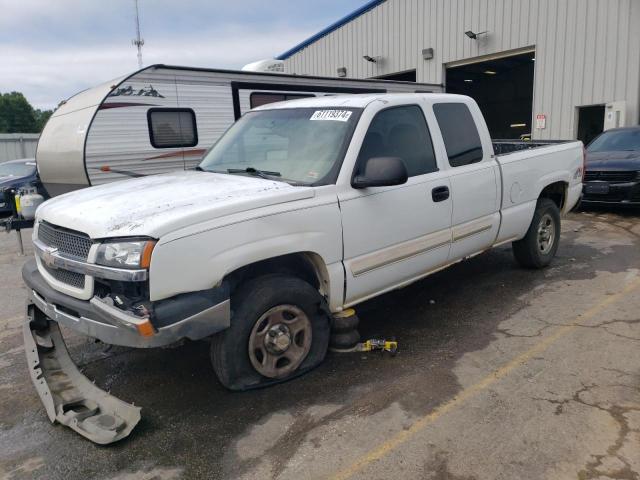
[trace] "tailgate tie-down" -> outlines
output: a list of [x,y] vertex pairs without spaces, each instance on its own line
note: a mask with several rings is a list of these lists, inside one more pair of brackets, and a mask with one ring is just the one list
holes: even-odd
[[97,387],[79,371],[69,354],[57,323],[49,320],[34,321],[33,314],[34,309],[32,305],[27,310],[27,317],[23,329],[25,349],[30,375],[37,391],[45,407],[48,416],[52,423],[58,422],[74,430],[81,435],[98,444],[108,444],[126,438],[141,419],[140,408],[122,401]]

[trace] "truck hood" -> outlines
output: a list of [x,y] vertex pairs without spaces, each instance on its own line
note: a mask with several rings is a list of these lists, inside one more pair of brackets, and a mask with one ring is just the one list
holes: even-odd
[[94,239],[131,236],[146,236],[158,238],[165,234],[187,226],[252,209],[310,198],[316,194],[312,187],[295,187],[283,182],[244,176],[188,171],[138,178],[79,190],[56,197],[43,203],[37,211],[37,219],[85,233]]
[[587,152],[586,161],[587,170],[640,170],[640,151],[612,151],[608,152]]

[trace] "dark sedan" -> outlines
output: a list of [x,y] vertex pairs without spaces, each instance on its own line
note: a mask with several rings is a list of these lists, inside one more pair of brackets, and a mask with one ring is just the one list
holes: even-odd
[[596,203],[604,204],[610,203],[640,206],[640,126],[636,126],[609,130],[602,133],[589,144],[586,150],[586,170],[582,202],[587,204]]
[[12,213],[11,205],[6,204],[4,197],[1,193],[4,188],[17,188],[28,185],[37,185],[39,182],[36,167],[35,159],[19,159],[0,163],[0,218],[8,216]]

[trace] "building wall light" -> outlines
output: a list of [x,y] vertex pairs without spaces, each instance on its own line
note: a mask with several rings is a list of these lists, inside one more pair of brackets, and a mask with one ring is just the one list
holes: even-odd
[[488,33],[488,31],[484,31],[477,33],[474,32],[470,30],[464,32],[467,37],[473,40],[477,40],[478,36],[483,35]]

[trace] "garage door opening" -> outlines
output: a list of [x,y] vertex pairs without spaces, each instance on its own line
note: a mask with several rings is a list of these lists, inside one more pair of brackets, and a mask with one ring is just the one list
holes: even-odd
[[459,66],[446,68],[446,92],[467,95],[476,100],[486,120],[492,138],[515,139],[530,135],[532,131],[532,114],[535,59],[535,52],[526,53]]
[[604,130],[605,105],[594,105],[588,106],[578,107],[578,122],[577,139],[582,141],[586,145]]
[[388,80],[400,81],[415,82],[417,81],[416,70],[411,70],[407,71],[401,72],[391,74],[378,76],[373,78]]

